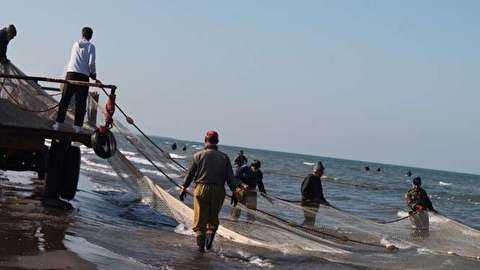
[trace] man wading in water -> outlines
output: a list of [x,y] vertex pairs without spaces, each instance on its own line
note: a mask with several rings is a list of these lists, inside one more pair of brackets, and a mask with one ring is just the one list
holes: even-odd
[[198,152],[193,156],[193,160],[185,178],[181,191],[180,198],[183,201],[187,193],[187,189],[192,182],[195,181],[195,187],[193,196],[194,208],[194,213],[193,230],[196,234],[196,240],[200,252],[205,252],[205,248],[209,251],[212,247],[214,237],[219,225],[219,220],[218,215],[221,209],[226,195],[224,186],[226,182],[232,191],[232,203],[234,206],[238,203],[237,195],[241,190],[240,183],[235,180],[230,160],[227,155],[219,151],[217,145],[219,141],[218,133],[214,131],[208,131],[205,137],[205,149]]
[[429,216],[427,210],[436,213],[438,213],[433,207],[432,203],[425,190],[421,186],[421,177],[415,177],[412,181],[412,187],[405,195],[405,200],[406,204],[411,210],[409,213],[409,218],[411,222],[414,229],[422,231],[428,231],[429,227]]
[[330,205],[325,199],[323,194],[323,190],[321,181],[321,177],[324,172],[324,167],[321,161],[318,161],[314,168],[313,173],[308,175],[304,180],[301,187],[302,199],[302,205],[304,208],[304,217],[305,219],[303,224],[308,226],[312,226],[315,224],[316,216],[320,204]]
[[[254,160],[250,166],[245,165],[238,169],[236,177],[240,180],[242,185],[245,189],[239,193],[239,202],[247,207],[247,208],[255,210],[257,209],[257,185],[258,189],[261,193],[266,195],[266,192],[263,181],[263,174],[260,168],[262,163],[258,160]],[[234,208],[232,211],[232,218],[239,218],[241,214],[241,210],[238,208]],[[247,217],[248,220],[254,220],[254,216],[249,213],[248,212]]]

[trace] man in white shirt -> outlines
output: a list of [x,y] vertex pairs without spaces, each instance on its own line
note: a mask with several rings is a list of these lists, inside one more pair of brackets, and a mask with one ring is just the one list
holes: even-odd
[[[66,80],[75,80],[88,82],[90,77],[91,78],[96,81],[96,71],[95,60],[96,56],[95,47],[90,41],[93,35],[93,30],[89,27],[84,27],[82,30],[81,39],[73,44],[70,59],[66,69]],[[70,84],[65,84],[59,106],[56,122],[53,127],[56,131],[62,127],[71,98],[75,95],[75,113],[74,128],[77,133],[81,132],[86,111],[86,107],[89,87]]]

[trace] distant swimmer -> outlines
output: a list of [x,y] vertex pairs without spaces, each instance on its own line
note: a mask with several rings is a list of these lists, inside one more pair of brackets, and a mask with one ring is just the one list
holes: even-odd
[[218,150],[219,137],[217,131],[208,131],[205,137],[205,148],[194,155],[191,165],[185,177],[185,180],[181,190],[180,198],[183,202],[187,194],[187,189],[193,181],[195,184],[193,203],[194,207],[193,230],[196,234],[196,241],[200,252],[205,252],[205,248],[209,251],[212,247],[214,237],[219,225],[219,219],[218,215],[222,207],[226,195],[225,190],[225,183],[227,183],[233,194],[231,203],[235,206],[238,201],[238,194],[242,189],[239,181],[235,179],[229,156]]
[[242,150],[240,150],[238,155],[237,156],[234,160],[234,163],[237,168],[239,168],[246,164],[247,164],[248,160],[244,154],[244,151]]
[[314,167],[313,173],[308,175],[303,181],[301,186],[302,200],[302,206],[304,206],[304,216],[305,218],[304,225],[311,226],[315,225],[316,215],[320,204],[326,205],[330,205],[324,197],[323,193],[323,189],[321,179],[325,169],[321,161],[318,161]]
[[[97,80],[96,67],[96,50],[94,45],[90,41],[93,35],[93,30],[89,27],[84,27],[81,32],[81,39],[73,44],[69,61],[66,70],[66,80],[71,80],[89,82],[89,77],[96,81]],[[88,86],[68,84],[64,84],[61,98],[57,115],[56,122],[53,126],[54,131],[62,128],[70,102],[73,96],[75,96],[75,111],[74,128],[75,132],[80,133],[82,129],[86,112],[87,101],[89,90]]]
[[382,171],[381,168],[377,168],[377,172],[381,172]]
[[365,166],[365,171],[370,171],[370,167],[369,166]]
[[408,171],[406,175],[406,176],[411,177],[413,175],[411,171]]
[[[239,200],[240,203],[244,204],[247,208],[255,210],[257,209],[257,185],[260,193],[266,194],[266,192],[263,181],[263,174],[261,170],[261,163],[259,160],[255,160],[249,165],[251,166],[246,165],[242,166],[238,171],[236,177],[241,183],[244,188],[240,193]],[[232,217],[236,218],[240,217],[242,211],[238,208],[234,208],[232,212]],[[250,214],[246,216],[249,220],[253,220],[255,218]]]
[[5,64],[10,62],[6,55],[9,42],[12,40],[16,37],[17,33],[16,27],[12,24],[7,27],[0,29],[0,62],[1,64]]
[[436,213],[438,213],[434,208],[431,201],[426,192],[421,186],[422,185],[420,177],[415,177],[412,181],[412,187],[405,195],[405,201],[408,208],[411,209],[410,213],[410,219],[414,228],[422,230],[427,230],[429,226],[429,220],[427,210]]
[[186,151],[187,150],[187,146],[185,144],[182,149],[182,151]]
[[174,152],[177,148],[177,144],[174,142],[171,147],[171,148]]

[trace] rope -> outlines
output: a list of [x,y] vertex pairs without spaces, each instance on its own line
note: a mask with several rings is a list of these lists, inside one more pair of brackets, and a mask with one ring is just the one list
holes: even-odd
[[43,110],[33,110],[26,108],[22,107],[20,102],[15,98],[12,93],[7,90],[4,86],[6,79],[7,78],[3,78],[3,80],[1,84],[1,89],[6,92],[9,97],[19,109],[27,112],[36,113],[44,113],[52,110],[57,108],[59,105],[59,103],[53,106]]

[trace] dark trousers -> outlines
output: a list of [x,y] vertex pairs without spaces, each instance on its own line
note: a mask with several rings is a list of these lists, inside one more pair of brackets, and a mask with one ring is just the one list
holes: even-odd
[[316,220],[316,215],[319,208],[319,203],[315,202],[312,202],[302,201],[303,210],[304,212],[304,221],[302,225],[314,227]]
[[[89,87],[69,84],[64,84],[64,88],[63,90],[62,97],[59,104],[59,108],[56,121],[62,124],[65,120],[66,115],[71,98],[75,95],[75,118],[74,122],[75,126],[83,126],[84,118],[85,118],[87,101]],[[75,72],[67,72],[66,76],[66,80],[71,80],[82,81],[89,82],[89,77],[83,74]]]

